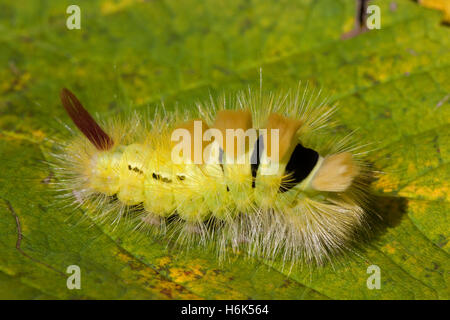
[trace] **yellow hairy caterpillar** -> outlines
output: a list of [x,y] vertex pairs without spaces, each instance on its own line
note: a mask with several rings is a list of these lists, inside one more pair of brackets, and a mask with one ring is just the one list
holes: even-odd
[[150,120],[136,115],[126,120],[112,119],[99,125],[70,91],[64,88],[61,93],[62,104],[81,133],[62,143],[59,151],[53,154],[56,184],[74,204],[87,209],[97,219],[118,223],[130,218],[136,224],[136,228],[144,227],[184,245],[212,243],[222,257],[227,250],[238,250],[265,259],[281,258],[283,262],[294,263],[301,261],[323,263],[335,254],[345,250],[354,239],[359,230],[364,228],[367,220],[368,178],[370,171],[363,158],[364,152],[352,142],[351,134],[340,138],[330,133],[330,118],[336,109],[300,87],[283,94],[255,94],[250,90],[238,93],[231,99],[213,99],[194,110],[168,114],[157,110]]

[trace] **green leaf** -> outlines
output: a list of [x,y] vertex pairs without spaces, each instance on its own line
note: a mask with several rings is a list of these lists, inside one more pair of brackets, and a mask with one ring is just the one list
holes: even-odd
[[[341,37],[354,27],[355,2],[346,0],[254,1],[104,1],[79,1],[82,14],[81,30],[68,30],[65,24],[68,1],[32,1],[24,8],[17,0],[0,3],[0,218],[0,298],[43,299],[421,299],[450,299],[449,281],[450,99],[450,29],[439,24],[441,13],[423,8],[408,0],[371,1],[381,7],[381,29],[368,31],[346,40]],[[383,222],[370,241],[342,261],[321,268],[308,267],[290,272],[276,265],[270,267],[263,261],[235,256],[228,264],[220,264],[213,253],[198,248],[183,254],[177,249],[140,234],[130,235],[92,224],[80,210],[60,209],[46,182],[50,171],[42,161],[44,144],[58,133],[58,120],[69,121],[59,103],[58,93],[61,87],[72,88],[89,109],[105,117],[129,110],[153,108],[162,100],[169,109],[177,103],[187,107],[213,93],[242,88],[259,82],[259,67],[263,70],[264,89],[288,88],[302,80],[323,88],[340,107],[337,116],[344,130],[358,129],[362,140],[376,143],[377,150],[371,153],[369,160],[384,173],[372,184]],[[71,265],[81,266],[82,290],[68,290],[66,268]],[[381,269],[381,290],[367,289],[367,267],[374,264]]]

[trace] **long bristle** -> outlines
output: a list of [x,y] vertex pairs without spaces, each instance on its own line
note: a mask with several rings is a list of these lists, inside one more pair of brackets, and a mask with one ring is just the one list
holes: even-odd
[[63,106],[74,123],[78,128],[95,147],[99,150],[107,150],[111,149],[114,144],[113,140],[109,137],[86,110],[81,103],[73,93],[67,89],[63,88],[60,95],[61,101]]

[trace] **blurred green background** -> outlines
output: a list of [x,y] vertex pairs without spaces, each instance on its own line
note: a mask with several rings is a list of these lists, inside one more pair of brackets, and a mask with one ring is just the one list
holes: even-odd
[[[379,6],[381,11],[381,29],[358,33],[356,26],[357,0],[246,1],[242,0],[114,1],[8,1],[0,1],[0,298],[123,299],[449,299],[449,266],[450,96],[450,29],[442,20],[444,14],[409,0],[381,0],[368,2]],[[69,122],[59,102],[59,90],[64,86],[74,91],[87,108],[105,117],[127,111],[152,109],[163,100],[168,109],[178,104],[188,108],[212,94],[244,88],[259,81],[259,68],[263,69],[263,85],[266,90],[289,88],[301,80],[323,89],[340,107],[337,117],[342,123],[342,130],[358,129],[362,138],[380,147],[368,159],[386,173],[372,185],[380,200],[383,225],[370,242],[344,261],[321,268],[305,266],[291,273],[277,265],[270,267],[263,261],[234,257],[231,264],[219,265],[213,253],[195,249],[186,255],[160,241],[116,232],[82,218],[83,212],[58,209],[46,183],[50,171],[37,164],[44,159],[43,150],[58,131],[57,119]],[[79,264],[82,274],[82,290],[67,290],[66,267]],[[68,30],[66,7],[75,3],[81,8],[81,30]],[[369,265],[379,265],[381,272],[381,290],[369,290],[366,284]]]

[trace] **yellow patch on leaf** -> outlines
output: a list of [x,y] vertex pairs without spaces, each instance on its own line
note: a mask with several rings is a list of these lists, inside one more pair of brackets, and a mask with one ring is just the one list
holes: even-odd
[[425,7],[438,10],[445,12],[444,13],[443,21],[447,23],[450,23],[450,1],[448,0],[419,0],[419,4]]
[[420,182],[417,184],[412,184],[402,189],[399,193],[400,196],[415,198],[420,198],[428,200],[438,200],[442,199],[446,201],[450,201],[449,190],[449,186],[444,184],[440,186],[425,186],[420,184]]
[[394,254],[396,251],[396,249],[390,245],[389,244],[385,246],[385,248],[389,254]]
[[164,257],[160,259],[159,258],[158,263],[159,267],[163,268],[165,266],[171,262],[171,258],[169,257]]
[[184,283],[192,281],[198,278],[203,277],[204,273],[200,270],[200,265],[192,265],[188,267],[190,268],[171,268],[169,271],[170,278],[174,281],[178,283]]
[[123,0],[117,1],[107,0],[109,1],[104,1],[101,5],[101,13],[104,15],[114,14],[115,13],[124,10],[124,9],[137,3],[144,2],[143,0]]
[[380,176],[378,180],[373,183],[373,187],[376,189],[382,190],[383,192],[388,193],[398,189],[400,182],[399,178],[392,175],[384,174]]

